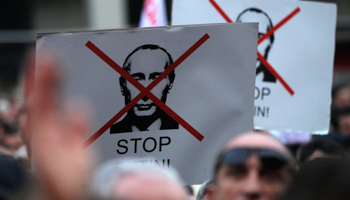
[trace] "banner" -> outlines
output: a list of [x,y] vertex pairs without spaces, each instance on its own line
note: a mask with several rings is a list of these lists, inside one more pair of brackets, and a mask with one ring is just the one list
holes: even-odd
[[174,0],[173,4],[172,19],[172,25],[232,22],[259,22],[258,60],[256,62],[256,76],[254,118],[255,129],[261,129],[313,133],[327,133],[329,128],[330,116],[331,90],[335,44],[336,4],[299,1],[253,0],[194,0],[190,1],[182,0]]
[[254,85],[258,23],[234,24],[225,23],[216,25],[171,27],[109,31],[62,33],[38,35],[37,44],[37,62],[43,60],[42,56],[49,49],[54,50],[67,63],[63,73],[65,79],[63,89],[64,100],[74,96],[84,97],[92,104],[95,115],[92,122],[93,130],[81,148],[97,147],[101,153],[99,159],[103,161],[113,158],[152,156],[154,160],[140,160],[140,164],[150,162],[162,167],[172,166],[178,169],[187,184],[200,184],[210,176],[215,156],[229,138],[239,133],[253,129]]
[[167,21],[166,8],[164,0],[144,0],[144,3],[141,15],[140,24],[139,26],[142,27],[165,26],[167,25]]

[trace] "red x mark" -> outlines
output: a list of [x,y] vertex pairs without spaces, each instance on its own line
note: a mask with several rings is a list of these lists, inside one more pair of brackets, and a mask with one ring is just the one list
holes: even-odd
[[[294,95],[294,91],[291,88],[278,73],[274,69],[262,55],[258,52],[257,53],[258,58],[265,66],[281,83],[285,88],[292,96]],[[265,34],[261,37],[259,38],[258,43],[259,44],[264,41],[264,40],[270,36],[278,29],[293,17],[299,12],[300,12],[300,8],[298,7],[275,26],[272,28]],[[220,7],[215,1],[216,0],[209,0],[209,1],[214,7],[222,16],[227,22],[232,23],[234,23],[233,22]]]
[[208,39],[210,35],[206,34],[200,39],[181,56],[159,76],[152,82],[146,88],[143,86],[128,73],[110,58],[91,42],[89,40],[86,44],[87,47],[103,60],[114,69],[122,76],[138,89],[140,90],[140,93],[121,110],[83,144],[83,148],[87,147],[99,137],[129,110],[142,98],[146,96],[150,99],[160,108],[186,129],[190,133],[200,141],[205,137],[202,135],[189,124],[179,116],[173,111],[154,95],[150,91],[162,80],[198,48]]

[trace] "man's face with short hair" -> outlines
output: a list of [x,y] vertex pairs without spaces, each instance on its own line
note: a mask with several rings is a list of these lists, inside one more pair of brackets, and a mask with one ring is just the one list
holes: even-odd
[[291,179],[290,170],[286,167],[279,169],[272,169],[264,167],[259,159],[252,153],[246,161],[244,165],[230,166],[224,165],[218,170],[217,175],[217,183],[215,187],[216,200],[272,200],[277,198],[286,188]]
[[341,135],[346,137],[350,136],[350,115],[342,115],[344,116],[340,116],[338,121],[339,125],[338,130]]
[[[147,50],[140,50],[134,53],[130,58],[130,70],[129,74],[135,79],[142,85],[146,87],[153,81],[162,73],[164,72],[167,62],[169,62],[167,54],[160,50],[159,49],[155,50],[145,49]],[[157,107],[148,97],[144,97],[138,101],[136,105],[132,108],[135,115],[140,117],[145,116],[150,116],[155,113]],[[168,77],[166,77],[155,86],[151,91],[157,98],[161,100],[165,103],[166,99],[167,91],[167,86],[170,87],[170,82]],[[125,89],[129,91],[130,95],[128,98],[127,96],[124,98],[132,100],[140,93],[140,91],[127,81]]]

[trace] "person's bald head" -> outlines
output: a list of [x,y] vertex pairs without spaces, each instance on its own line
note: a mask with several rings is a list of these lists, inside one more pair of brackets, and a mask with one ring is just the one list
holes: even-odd
[[244,147],[259,148],[263,148],[272,149],[277,151],[281,153],[293,161],[293,157],[287,148],[278,140],[274,137],[266,133],[256,132],[247,132],[233,138],[224,146],[223,151],[225,151],[234,148]]
[[221,164],[219,159],[224,154],[231,149],[241,148],[270,149],[279,152],[286,157],[289,165],[293,170],[296,166],[296,162],[294,157],[286,147],[278,140],[274,137],[264,132],[245,132],[241,134],[236,136],[235,136],[227,142],[220,152],[217,158],[214,168],[214,177]]
[[264,199],[271,200],[276,199],[279,195],[283,193],[291,181],[295,164],[293,157],[289,152],[285,146],[272,136],[263,133],[249,132],[237,136],[231,139],[221,150],[214,167],[214,185],[208,191],[208,196],[210,200],[249,199]]

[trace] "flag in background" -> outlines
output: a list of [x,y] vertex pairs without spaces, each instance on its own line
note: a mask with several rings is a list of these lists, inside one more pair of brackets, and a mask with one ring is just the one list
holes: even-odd
[[166,9],[164,0],[144,0],[144,3],[142,11],[141,16],[139,27],[143,27],[162,26],[167,26],[167,20]]

